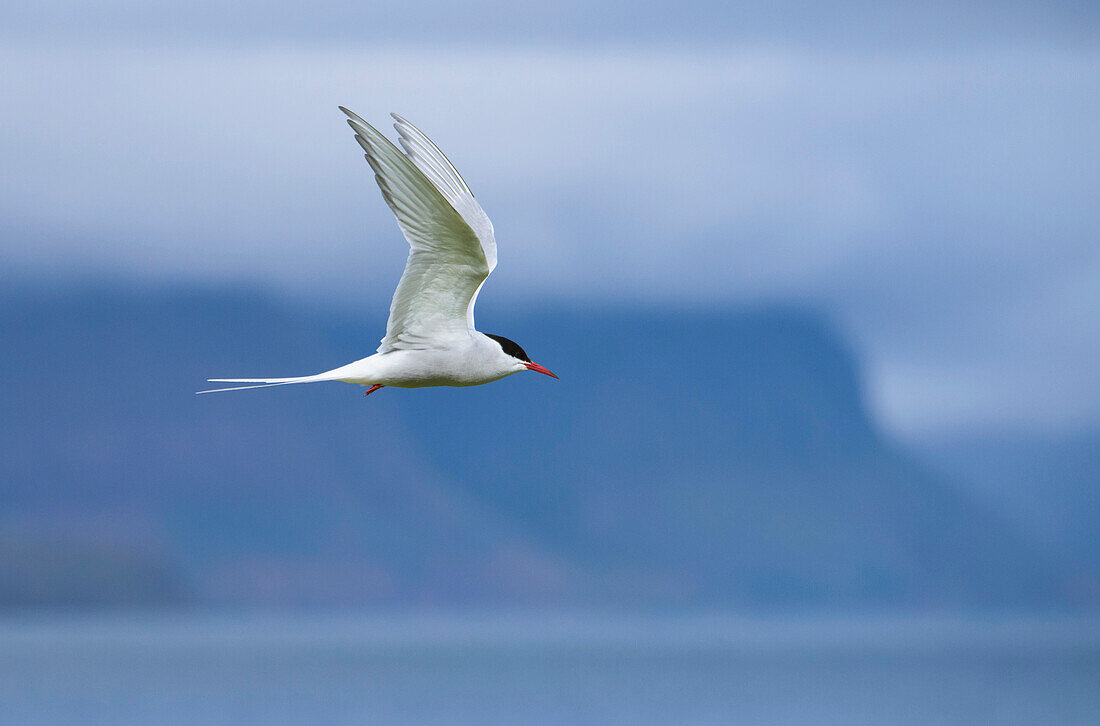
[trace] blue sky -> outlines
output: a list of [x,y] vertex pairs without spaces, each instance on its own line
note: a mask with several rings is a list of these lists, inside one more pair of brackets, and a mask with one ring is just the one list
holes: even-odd
[[193,282],[260,286],[327,304],[384,306],[403,263],[405,248],[335,105],[344,103],[388,130],[387,111],[398,111],[426,130],[458,165],[496,225],[501,263],[482,300],[489,304],[537,305],[552,302],[709,307],[792,299],[828,310],[862,351],[875,410],[887,425],[911,436],[974,427],[1064,429],[1100,421],[1100,216],[1096,202],[1100,185],[1100,48],[1096,12],[1085,5],[782,3],[764,11],[732,6],[713,12],[703,3],[626,7],[465,4],[461,13],[444,4],[373,6],[239,4],[107,3],[94,6],[48,3],[0,5],[0,157],[0,250],[7,276],[33,283],[98,277],[157,284]]

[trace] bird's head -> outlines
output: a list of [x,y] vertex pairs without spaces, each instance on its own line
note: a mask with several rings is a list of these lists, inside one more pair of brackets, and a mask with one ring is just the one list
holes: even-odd
[[556,375],[542,365],[532,362],[524,350],[515,342],[502,336],[487,334],[485,336],[496,342],[500,347],[504,355],[511,359],[512,372],[519,372],[526,369],[547,375],[556,379]]

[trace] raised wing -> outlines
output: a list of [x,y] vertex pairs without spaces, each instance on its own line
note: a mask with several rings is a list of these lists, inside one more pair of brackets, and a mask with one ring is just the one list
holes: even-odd
[[496,264],[496,249],[492,225],[453,165],[425,135],[402,118],[394,116],[404,153],[355,113],[340,107],[347,116],[383,194],[411,248],[406,266],[391,303],[387,331],[377,351],[431,348],[446,344],[446,339],[467,335],[474,327],[473,308],[479,289]]

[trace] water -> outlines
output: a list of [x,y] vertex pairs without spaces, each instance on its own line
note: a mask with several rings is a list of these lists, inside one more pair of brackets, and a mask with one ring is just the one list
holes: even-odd
[[849,620],[764,621],[722,617],[494,616],[471,617],[411,616],[207,616],[10,618],[0,621],[0,723],[13,725],[282,724],[656,724],[1100,724],[1100,623],[1075,621]]

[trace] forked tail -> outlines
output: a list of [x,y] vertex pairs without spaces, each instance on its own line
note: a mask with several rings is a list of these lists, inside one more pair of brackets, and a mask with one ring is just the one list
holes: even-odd
[[248,383],[253,385],[238,386],[205,390],[196,392],[198,394],[204,394],[218,392],[250,389],[293,384],[336,380],[324,374],[319,375],[285,378],[257,379],[206,379],[210,382],[239,383]]

